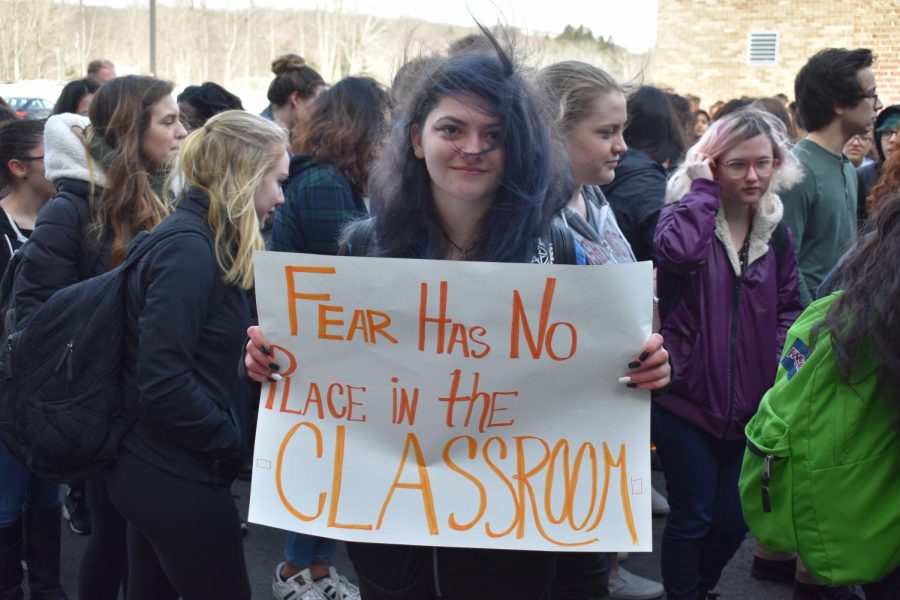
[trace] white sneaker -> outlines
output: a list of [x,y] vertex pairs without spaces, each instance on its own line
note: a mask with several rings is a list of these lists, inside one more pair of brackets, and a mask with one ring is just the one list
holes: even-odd
[[670,508],[666,498],[651,486],[651,497],[652,515],[664,515],[669,514]]
[[318,586],[313,582],[308,568],[302,570],[295,575],[289,578],[285,578],[281,575],[284,562],[277,564],[275,575],[272,586],[273,595],[276,600],[330,600],[322,592]]
[[329,576],[316,580],[314,583],[324,597],[330,600],[360,600],[360,593],[358,587],[353,584],[344,576],[339,574],[333,566],[329,566]]
[[652,600],[662,597],[664,593],[664,589],[662,584],[634,574],[626,570],[620,566],[618,578],[609,580],[609,598],[613,600]]

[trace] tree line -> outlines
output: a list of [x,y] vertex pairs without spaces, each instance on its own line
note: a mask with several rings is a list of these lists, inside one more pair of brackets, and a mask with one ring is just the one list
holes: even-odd
[[[368,74],[387,84],[404,59],[444,51],[450,41],[476,31],[475,27],[464,27],[402,19],[387,19],[344,12],[339,1],[317,10],[289,10],[258,7],[250,0],[244,8],[233,10],[211,8],[206,0],[177,0],[156,6],[156,76],[184,85],[212,80],[228,86],[239,80],[242,86],[264,85],[271,78],[270,64],[273,57],[288,52],[300,54],[327,80],[334,81],[351,74]],[[57,0],[0,0],[4,34],[0,38],[0,81],[14,82],[26,79],[69,80],[83,76],[86,64],[98,56],[114,61],[120,73],[149,73],[149,3],[133,4],[123,8],[101,7]],[[588,28],[571,26],[559,36],[516,31],[518,42],[526,48],[536,66],[564,59],[589,61],[624,81],[649,72],[650,56],[632,54],[610,42],[595,39]]]

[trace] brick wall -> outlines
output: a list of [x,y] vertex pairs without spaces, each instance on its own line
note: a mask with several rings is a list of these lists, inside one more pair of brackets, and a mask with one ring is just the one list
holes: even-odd
[[[876,56],[875,73],[879,94],[886,105],[900,103],[900,0],[816,0],[660,0],[658,12],[658,35],[654,63],[654,83],[682,94],[692,93],[701,97],[703,106],[741,96],[761,97],[783,93],[793,99],[793,81],[797,72],[811,55],[826,47],[871,48]],[[752,31],[774,31],[778,33],[778,57],[775,66],[747,65],[748,34]]]

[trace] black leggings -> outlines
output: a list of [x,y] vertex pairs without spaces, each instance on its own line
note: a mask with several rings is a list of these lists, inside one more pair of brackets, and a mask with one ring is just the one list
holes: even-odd
[[125,450],[105,476],[112,501],[128,522],[128,556],[129,570],[127,600],[176,600],[179,596],[186,600],[249,600],[251,596],[245,562],[239,515],[228,485],[215,486],[176,477],[145,462]]
[[126,535],[126,522],[113,505],[109,497],[103,475],[100,474],[85,482],[88,505],[91,512],[91,535],[80,564],[79,575],[79,598],[86,600],[116,600],[119,596],[119,590],[127,572]]
[[546,599],[555,573],[556,553],[550,552],[474,549],[470,548],[438,548],[353,542],[347,544],[348,553],[354,565],[364,600],[426,600],[436,598],[444,600],[493,600],[499,598],[514,598],[518,600],[541,600]]

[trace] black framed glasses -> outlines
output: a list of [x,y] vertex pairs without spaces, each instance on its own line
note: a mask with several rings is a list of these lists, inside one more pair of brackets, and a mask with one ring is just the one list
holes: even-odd
[[756,175],[763,177],[770,175],[775,167],[777,161],[772,158],[761,158],[754,161],[750,161],[737,159],[728,161],[723,163],[719,163],[725,175],[730,178],[734,179],[738,179],[746,177],[752,164]]
[[45,155],[40,155],[42,156],[24,157],[20,157],[16,160],[23,161],[43,160]]

